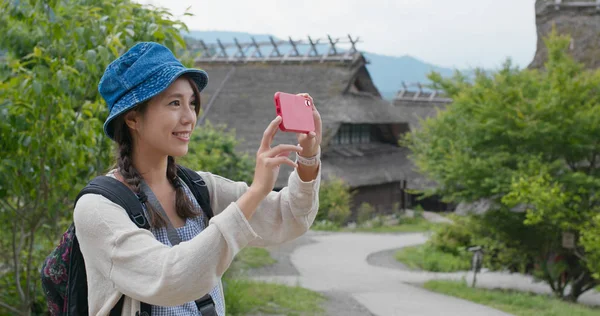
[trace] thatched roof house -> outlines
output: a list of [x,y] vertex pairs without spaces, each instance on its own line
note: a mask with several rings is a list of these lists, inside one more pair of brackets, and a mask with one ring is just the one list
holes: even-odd
[[420,127],[420,121],[430,117],[434,117],[439,109],[444,109],[452,100],[439,91],[432,91],[424,89],[421,83],[406,84],[408,83],[402,83],[403,88],[396,94],[393,103],[398,112],[409,125],[411,130],[414,130]]
[[[214,124],[223,123],[236,130],[237,137],[242,141],[238,150],[254,155],[259,146],[263,131],[275,115],[273,96],[276,91],[294,93],[307,92],[313,97],[323,119],[322,168],[324,178],[339,177],[346,181],[356,192],[354,204],[369,202],[384,212],[401,200],[400,182],[407,180],[416,187],[422,185],[414,177],[411,164],[406,155],[406,150],[398,146],[399,136],[410,128],[390,102],[383,100],[374,84],[366,67],[367,62],[362,54],[355,49],[355,41],[350,37],[350,49],[341,50],[335,46],[341,41],[330,39],[326,50],[309,37],[309,41],[259,42],[209,45],[200,41],[196,46],[203,54],[196,62],[196,66],[205,69],[210,77],[209,84],[202,96],[203,107],[207,108],[204,118]],[[278,132],[275,143],[296,143],[295,134]],[[291,169],[283,166],[275,188],[284,187]]]
[[552,30],[553,25],[559,34],[568,34],[572,37],[571,50],[571,55],[578,61],[583,63],[590,68],[600,68],[600,3],[596,0],[537,0],[535,4],[537,32],[538,37],[537,44],[537,51],[533,61],[530,65],[531,68],[541,68],[547,59],[547,50],[544,44],[543,40]]

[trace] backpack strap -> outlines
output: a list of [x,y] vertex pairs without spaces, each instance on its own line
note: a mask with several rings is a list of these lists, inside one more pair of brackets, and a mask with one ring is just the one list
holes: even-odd
[[195,171],[183,166],[179,165],[177,166],[178,170],[177,173],[180,179],[182,179],[190,189],[207,217],[208,221],[213,217],[213,213],[212,209],[210,205],[210,199],[209,192],[207,186],[205,182],[199,174]]
[[[149,229],[150,225],[146,217],[143,212],[142,203],[145,202],[145,195],[140,195],[139,197],[125,185],[117,179],[107,176],[99,176],[95,178],[82,189],[76,198],[75,203],[85,194],[100,194],[113,202],[124,208],[132,221],[140,228]],[[111,310],[109,316],[121,316],[125,297],[123,294],[118,302]]]
[[132,221],[140,228],[149,229],[150,225],[143,212],[142,203],[145,203],[146,195],[140,195],[139,197],[125,185],[117,179],[107,176],[99,176],[95,178],[85,187],[81,191],[77,196],[76,201],[82,196],[89,193],[101,195],[124,208]]
[[[210,198],[207,186],[205,182],[197,172],[184,166],[178,165],[178,177],[183,180],[190,189],[201,207],[207,218],[207,221],[211,219],[214,215],[210,204]],[[195,301],[197,307],[203,316],[217,316],[215,303],[210,294],[206,294],[205,296]]]

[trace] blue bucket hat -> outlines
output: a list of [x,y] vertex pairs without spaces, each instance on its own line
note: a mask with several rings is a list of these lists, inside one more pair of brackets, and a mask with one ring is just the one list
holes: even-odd
[[106,102],[109,110],[109,114],[104,124],[104,131],[107,136],[114,140],[114,119],[139,104],[150,99],[166,89],[181,75],[186,74],[194,81],[200,92],[208,85],[208,76],[205,70],[186,68],[181,63],[167,47],[153,42],[143,42],[135,45],[124,54],[108,65],[99,83],[98,90]]

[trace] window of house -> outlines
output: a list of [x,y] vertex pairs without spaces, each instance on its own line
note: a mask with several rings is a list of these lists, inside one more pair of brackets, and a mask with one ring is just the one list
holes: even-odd
[[370,143],[373,139],[372,134],[372,130],[371,125],[365,124],[343,124],[340,128],[334,140],[334,144],[340,144],[342,145],[349,144]]
[[367,143],[371,142],[371,126],[366,124],[361,126],[360,141],[362,143]]

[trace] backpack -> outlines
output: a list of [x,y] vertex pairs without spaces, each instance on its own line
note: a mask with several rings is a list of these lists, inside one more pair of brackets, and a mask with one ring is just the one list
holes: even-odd
[[[41,274],[42,285],[50,315],[55,316],[73,316],[88,315],[87,284],[85,265],[75,233],[76,228],[73,222],[63,235],[58,246],[51,252],[42,265]],[[100,194],[124,208],[133,222],[140,228],[149,229],[150,224],[143,212],[142,203],[146,197],[137,195],[126,186],[118,180],[108,176],[98,176],[86,185],[79,193],[74,203],[82,196],[89,193]],[[208,220],[214,215],[210,206],[209,194],[206,184],[197,172],[182,166],[178,166],[178,177],[184,181],[193,194]],[[197,308],[205,315],[211,315],[214,310],[214,302],[208,294],[196,301]],[[110,312],[110,316],[121,315],[124,301],[124,295]],[[151,315],[151,308],[149,304],[141,303],[142,315]]]

